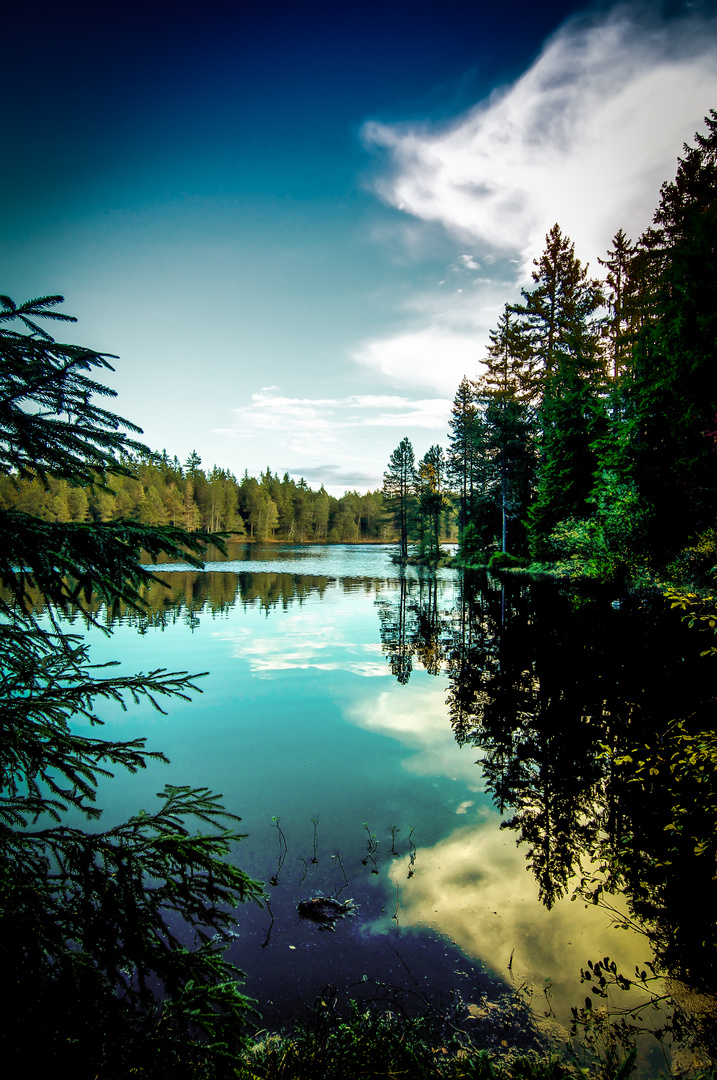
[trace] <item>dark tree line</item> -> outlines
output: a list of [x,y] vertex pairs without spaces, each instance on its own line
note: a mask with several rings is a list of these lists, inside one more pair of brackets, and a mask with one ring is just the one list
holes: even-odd
[[[633,244],[620,229],[601,264],[604,280],[591,278],[557,223],[550,231],[520,302],[506,305],[486,349],[481,377],[461,380],[453,405],[448,448],[440,467],[457,506],[463,562],[483,564],[497,552],[564,566],[585,575],[618,580],[669,567],[674,578],[712,568],[717,555],[717,112],[706,117],[707,132],[685,147],[674,182],[664,183],[652,226]],[[429,524],[438,510],[425,459],[414,471],[413,487],[402,495],[399,474],[411,445],[405,440],[392,457],[383,488],[405,548],[407,523],[414,506],[413,537],[429,547],[435,543]]]

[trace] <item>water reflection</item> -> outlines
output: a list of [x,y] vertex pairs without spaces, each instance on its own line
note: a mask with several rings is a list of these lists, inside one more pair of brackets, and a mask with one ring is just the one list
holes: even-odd
[[[629,977],[654,952],[659,971],[701,989],[714,987],[716,885],[714,874],[715,784],[709,757],[714,713],[715,660],[705,658],[675,614],[648,603],[612,608],[610,598],[578,596],[547,587],[393,568],[382,551],[344,553],[325,550],[260,553],[200,573],[163,569],[142,613],[122,612],[120,626],[144,631],[142,663],[212,670],[201,708],[217,707],[209,722],[197,724],[198,707],[174,711],[159,743],[188,775],[221,791],[245,820],[254,876],[280,881],[272,890],[270,943],[268,914],[243,913],[245,948],[239,961],[255,980],[249,991],[285,1007],[285,961],[272,968],[268,957],[307,946],[316,990],[327,981],[347,986],[370,961],[379,972],[381,935],[399,935],[412,971],[436,985],[439,959],[443,989],[457,973],[473,989],[481,983],[435,940],[428,950],[411,931],[429,927],[500,978],[549,988],[544,1001],[567,1025],[570,1005],[586,996],[578,974],[587,961],[609,955]],[[312,888],[328,895],[346,883],[361,910],[330,958],[296,928],[296,906]],[[586,895],[600,901],[600,884],[622,891],[621,909],[649,935],[616,933],[601,906],[569,900],[583,875]],[[330,824],[319,875],[303,833],[317,813]],[[378,875],[365,866],[364,819],[379,833]],[[290,851],[277,876],[275,831],[267,822],[279,813]],[[304,959],[292,976],[295,998],[307,997]],[[401,858],[387,859],[389,827],[400,831]],[[688,746],[697,763],[691,773],[679,748]],[[128,798],[114,780],[118,803]]]
[[[406,682],[419,642],[429,642],[429,671],[445,671],[449,681],[447,704],[457,743],[477,750],[483,782],[503,820],[501,829],[514,834],[523,856],[498,852],[495,833],[462,830],[426,856],[432,873],[411,884],[411,917],[431,923],[435,911],[470,953],[494,958],[497,970],[503,970],[516,941],[523,941],[525,971],[548,978],[560,966],[551,941],[576,936],[562,915],[547,923],[549,913],[566,911],[566,901],[581,882],[582,895],[598,904],[612,891],[622,892],[623,914],[647,935],[634,952],[590,931],[582,944],[582,960],[610,955],[630,981],[654,949],[658,972],[713,994],[715,985],[717,885],[714,874],[714,836],[717,808],[708,795],[715,788],[714,717],[715,658],[699,654],[703,645],[661,600],[613,606],[606,597],[466,576],[454,610],[442,613],[429,590],[401,589],[397,603],[383,602],[381,638],[396,680]],[[516,889],[516,872],[523,859],[543,908],[532,905],[526,926],[510,922],[516,896],[526,901],[525,887]],[[495,926],[478,913],[496,904]]]
[[[507,981],[530,986],[537,1013],[552,1012],[562,1024],[566,1035],[570,1009],[576,1002],[576,978],[587,958],[611,955],[622,969],[629,971],[651,959],[650,944],[639,934],[616,934],[613,920],[598,906],[571,903],[567,897],[557,901],[551,911],[538,901],[538,887],[532,875],[526,874],[525,858],[508,834],[495,828],[495,824],[485,813],[479,823],[462,826],[431,848],[418,847],[416,860],[421,872],[407,881],[401,867],[392,867],[391,878],[402,886],[404,902],[403,923],[408,926],[428,926],[439,930],[459,945],[468,957],[478,960]],[[634,992],[630,998],[619,994],[619,1005],[645,1001],[645,995]],[[625,900],[617,899],[618,911],[626,912]]]
[[391,590],[384,593],[377,601],[382,647],[390,663],[391,672],[401,684],[409,683],[415,660],[430,674],[437,675],[444,667],[450,648],[453,633],[454,593],[441,588],[441,584],[434,575],[424,571],[418,578],[409,578],[403,572]]
[[[449,726],[446,722],[445,691],[443,685],[428,686],[415,684],[405,688],[389,687],[376,694],[350,703],[345,709],[346,718],[368,731],[394,739],[410,750],[410,756],[403,759],[403,767],[413,774],[428,777],[445,777],[454,781],[461,780],[470,793],[484,791],[483,779],[472,758],[464,754],[456,754],[456,745]],[[468,800],[456,799],[456,813],[466,813]],[[379,670],[384,674],[388,674],[383,663]]]

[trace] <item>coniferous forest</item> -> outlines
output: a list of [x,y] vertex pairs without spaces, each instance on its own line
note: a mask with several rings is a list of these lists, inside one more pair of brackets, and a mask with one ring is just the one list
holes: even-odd
[[619,228],[594,278],[558,225],[552,226],[520,302],[506,305],[491,335],[480,378],[462,380],[454,400],[447,453],[434,446],[417,465],[410,442],[405,438],[391,457],[383,490],[405,555],[411,538],[433,553],[438,548],[436,519],[451,498],[461,534],[461,561],[466,565],[529,565],[567,576],[596,578],[621,585],[647,583],[663,576],[675,582],[701,580],[717,563],[717,283],[717,113],[711,112],[692,146],[685,146],[674,181],[664,183],[652,224],[635,243]]
[[216,466],[206,472],[198,455],[194,451],[183,465],[176,457],[144,451],[124,456],[125,471],[102,490],[90,484],[84,487],[50,474],[45,482],[31,473],[23,477],[7,476],[0,478],[0,505],[17,508],[47,521],[68,522],[134,520],[152,526],[170,525],[191,531],[227,532],[242,540],[281,540],[294,543],[315,542],[352,542],[389,539],[382,502],[382,492],[348,492],[338,500],[322,488],[313,492],[302,479],[296,482],[286,474],[281,479],[268,468],[258,480],[245,474],[240,481],[228,471]]

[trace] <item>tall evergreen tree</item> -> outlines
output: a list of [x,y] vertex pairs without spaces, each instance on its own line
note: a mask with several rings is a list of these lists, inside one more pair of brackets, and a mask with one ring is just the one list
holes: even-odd
[[634,288],[634,280],[632,276],[632,266],[636,248],[627,237],[623,230],[619,229],[613,238],[612,245],[605,260],[598,258],[598,262],[606,268],[606,297],[609,315],[606,320],[605,327],[608,344],[608,369],[614,384],[617,384],[625,369],[630,363],[633,322],[632,317],[635,305]]
[[464,375],[456,393],[449,422],[449,445],[446,457],[446,467],[448,477],[458,495],[459,504],[458,525],[460,535],[470,519],[473,505],[479,458],[480,434],[481,419],[477,405],[475,385]]
[[391,455],[388,468],[384,475],[383,495],[388,508],[392,513],[399,536],[399,551],[401,558],[407,558],[409,534],[409,507],[414,494],[415,472],[415,460],[413,448],[408,438],[405,437]]
[[668,559],[694,535],[714,525],[717,518],[717,292],[717,112],[712,110],[706,120],[707,134],[696,134],[694,147],[685,145],[674,182],[664,184],[652,227],[640,240],[636,262],[642,273],[641,320],[634,351],[634,379],[629,393],[630,458],[639,490],[653,513],[652,536],[654,553],[660,563]]
[[535,554],[544,554],[546,538],[559,521],[570,516],[583,516],[589,512],[588,502],[598,464],[594,445],[601,435],[604,419],[603,397],[604,373],[597,313],[604,302],[599,282],[588,279],[587,270],[575,256],[573,245],[556,224],[546,236],[546,246],[533,271],[534,289],[523,293],[524,303],[515,308],[521,319],[521,328],[531,346],[530,376],[526,383],[528,395],[539,400],[540,450],[540,469],[537,495],[530,514],[531,541]]
[[[499,505],[501,528],[501,550],[507,552],[509,525],[523,520],[530,500],[535,470],[535,409],[529,403],[533,393],[532,350],[528,339],[512,308],[507,304],[496,328],[490,335],[490,344],[484,360],[485,371],[477,386],[482,405],[483,443],[487,469],[486,492],[493,505]],[[523,539],[516,536],[512,539],[522,548]]]
[[416,490],[419,502],[419,511],[422,523],[421,530],[423,552],[435,558],[440,552],[440,527],[442,513],[445,505],[444,482],[444,457],[442,449],[439,445],[433,445],[426,453],[419,463],[416,475]]

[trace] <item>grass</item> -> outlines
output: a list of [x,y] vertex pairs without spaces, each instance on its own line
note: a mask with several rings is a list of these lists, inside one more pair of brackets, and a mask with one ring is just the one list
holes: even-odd
[[283,1033],[260,1033],[241,1061],[235,1075],[242,1080],[424,1080],[627,1080],[635,1067],[634,1050],[604,1061],[578,1056],[566,1040],[561,1046],[552,1045],[537,1029],[526,1004],[516,994],[476,1016],[456,1000],[444,1014],[430,1008],[417,1017],[385,1003],[351,1002],[343,1014],[337,1007],[335,995],[321,997],[305,1019]]

